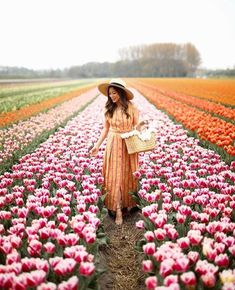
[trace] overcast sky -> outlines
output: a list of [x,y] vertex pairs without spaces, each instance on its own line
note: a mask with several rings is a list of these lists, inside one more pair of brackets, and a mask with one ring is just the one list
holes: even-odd
[[200,52],[202,59],[202,67],[211,68],[232,68],[235,64],[235,0],[100,0],[0,0],[0,65],[19,66],[37,69],[46,68],[63,68],[75,65],[80,65],[92,61],[102,62],[107,61],[113,62],[119,59],[118,49],[134,45],[162,42],[173,42],[179,44],[189,42],[193,43]]

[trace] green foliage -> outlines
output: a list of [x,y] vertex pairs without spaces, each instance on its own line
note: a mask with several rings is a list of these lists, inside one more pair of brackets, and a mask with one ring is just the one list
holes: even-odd
[[0,87],[0,113],[18,110],[19,109],[25,106],[38,103],[44,100],[53,98],[61,95],[65,93],[68,93],[75,90],[92,83],[92,81],[86,81],[82,80],[75,83],[70,84],[70,83],[51,86],[41,87],[29,87],[25,86],[22,88],[18,87],[18,89],[5,89]]

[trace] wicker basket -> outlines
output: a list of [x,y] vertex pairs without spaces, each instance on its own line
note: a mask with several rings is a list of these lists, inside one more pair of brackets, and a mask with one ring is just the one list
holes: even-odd
[[121,138],[125,139],[125,141],[127,148],[128,154],[131,154],[140,152],[144,152],[149,151],[155,148],[156,144],[156,134],[155,132],[151,132],[151,138],[147,140],[142,140],[139,136],[138,134],[134,134],[131,136],[123,138],[123,137]]

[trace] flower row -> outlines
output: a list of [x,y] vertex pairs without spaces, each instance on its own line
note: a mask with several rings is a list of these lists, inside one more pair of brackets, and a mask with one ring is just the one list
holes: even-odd
[[1,261],[0,272],[0,289],[28,289],[36,286],[38,290],[55,289],[86,289],[93,284],[99,272],[96,266],[96,256],[99,244],[106,242],[100,226],[106,211],[102,206],[104,197],[101,190],[103,179],[101,175],[102,151],[97,158],[90,159],[88,151],[91,143],[98,137],[95,131],[100,132],[101,124],[96,122],[101,113],[102,109],[98,110],[101,99],[97,99],[77,117],[70,121],[65,128],[61,128],[45,142],[34,152],[21,158],[20,162],[12,167],[12,172],[6,172],[0,176],[0,257]]
[[156,91],[155,89],[140,85],[141,84],[136,83],[135,87],[142,93],[152,102],[159,108],[162,109],[174,117],[175,120],[182,123],[186,128],[196,132],[201,139],[209,141],[226,150],[229,155],[235,156],[235,125],[234,125],[219,118],[211,116],[211,115],[204,112],[181,102],[173,99]]
[[235,121],[235,109],[227,107],[221,104],[215,103],[214,102],[203,99],[194,96],[183,94],[185,93],[179,93],[168,89],[158,88],[157,84],[150,84],[146,82],[140,82],[140,81],[137,83],[141,83],[142,86],[153,89],[163,95],[166,96],[170,97],[181,102],[189,105],[203,110],[212,114],[216,114],[219,116],[221,116],[231,120]]
[[235,254],[235,218],[234,214],[235,204],[235,161],[228,165],[220,160],[220,156],[214,152],[198,146],[198,140],[187,137],[187,131],[182,129],[182,126],[174,124],[167,116],[157,110],[145,100],[141,99],[141,108],[149,115],[153,115],[155,120],[152,125],[156,128],[157,136],[157,147],[151,152],[145,154],[141,161],[139,170],[134,173],[139,180],[139,189],[137,194],[142,211],[142,220],[136,223],[137,227],[144,230],[144,239],[140,244],[145,256],[142,265],[142,270],[150,276],[145,281],[148,289],[206,289],[211,286],[215,289],[235,289],[235,281],[234,260]]
[[30,117],[44,111],[62,103],[71,99],[85,92],[94,87],[95,86],[91,84],[72,91],[71,92],[67,92],[61,95],[62,94],[58,95],[48,98],[52,93],[53,92],[49,92],[49,96],[46,96],[44,100],[40,100],[41,96],[40,94],[39,97],[39,101],[28,105],[25,105],[17,110],[12,110],[8,112],[2,113],[0,115],[0,127],[10,126],[8,125],[13,124],[16,122]]
[[136,80],[143,82],[147,84],[151,84],[160,88],[164,90],[171,90],[176,92],[198,97],[200,98],[209,100],[214,102],[219,103],[225,104],[229,106],[235,106],[235,97],[234,99],[235,91],[235,83],[233,79],[206,79],[184,78],[146,78],[142,79],[140,78]]
[[93,89],[88,91],[81,94],[77,97],[51,109],[47,112],[41,113],[26,120],[20,121],[12,126],[5,129],[0,130],[0,141],[1,145],[0,150],[0,164],[11,157],[18,150],[23,150],[27,146],[41,134],[45,131],[52,130],[56,126],[60,124],[90,101],[97,95],[97,89]]

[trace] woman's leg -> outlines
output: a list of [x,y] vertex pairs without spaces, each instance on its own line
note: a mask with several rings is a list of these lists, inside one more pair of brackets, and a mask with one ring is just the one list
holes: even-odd
[[121,225],[123,223],[122,210],[122,206],[121,193],[121,189],[120,189],[118,194],[118,198],[116,210],[116,217],[115,222],[117,225]]

